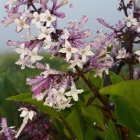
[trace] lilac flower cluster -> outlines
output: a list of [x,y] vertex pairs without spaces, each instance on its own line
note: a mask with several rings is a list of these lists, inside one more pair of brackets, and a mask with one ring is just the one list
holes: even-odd
[[[102,31],[98,31],[97,37],[94,42],[88,42],[84,40],[88,38],[92,35],[89,30],[83,30],[82,28],[89,19],[83,15],[80,22],[74,21],[68,21],[69,26],[61,29],[58,26],[58,19],[65,17],[65,14],[61,12],[58,12],[58,9],[65,5],[70,3],[68,1],[62,0],[59,4],[57,0],[41,0],[43,1],[35,0],[24,0],[20,1],[14,0],[8,0],[5,7],[9,16],[1,22],[6,25],[13,23],[17,24],[16,33],[26,30],[26,34],[22,37],[26,40],[23,42],[18,42],[8,41],[8,45],[13,46],[17,46],[16,51],[20,56],[20,57],[16,64],[21,65],[22,70],[26,67],[33,68],[37,68],[43,70],[41,74],[33,78],[27,78],[27,84],[32,86],[31,91],[34,93],[32,97],[40,101],[45,99],[44,104],[58,110],[64,109],[72,106],[71,100],[78,101],[78,94],[82,93],[84,89],[77,89],[75,83],[75,79],[77,74],[75,67],[79,67],[82,71],[86,71],[90,70],[95,72],[95,77],[100,75],[101,79],[105,71],[108,75],[108,69],[113,66],[113,59],[109,50],[108,52],[108,47],[110,47],[115,43],[115,39],[113,34],[109,35],[105,35]],[[45,49],[52,54],[53,57],[63,57],[65,62],[69,63],[69,72],[62,72],[54,70],[46,63],[46,65],[38,62],[44,58],[38,54],[41,49]],[[39,34],[32,35],[31,31],[34,25],[37,29]]]
[[[94,73],[93,77],[97,77],[103,78],[105,74],[109,74],[109,69],[115,65],[121,62],[128,64],[130,69],[130,76],[132,80],[134,75],[137,79],[137,73],[133,69],[133,65],[134,65],[140,62],[140,50],[133,51],[133,43],[137,43],[137,37],[140,37],[140,23],[139,18],[135,17],[134,13],[127,14],[127,8],[132,8],[132,0],[124,9],[124,1],[120,0],[120,5],[119,10],[124,10],[126,16],[124,20],[118,22],[115,26],[111,26],[102,19],[98,19],[99,23],[112,30],[112,33],[108,34],[103,33],[102,29],[97,31],[97,34],[94,41],[88,42],[89,37],[93,34],[88,30],[83,29],[84,25],[87,23],[88,19],[86,16],[82,16],[81,21],[69,21],[68,26],[62,28],[58,27],[58,20],[65,17],[65,13],[58,11],[61,7],[68,4],[71,5],[68,1],[64,0],[58,2],[58,0],[8,0],[5,7],[8,14],[2,22],[6,26],[12,23],[16,23],[16,32],[18,33],[25,29],[25,33],[22,37],[26,40],[21,42],[16,42],[9,40],[7,44],[10,46],[16,46],[15,50],[19,55],[19,60],[15,63],[21,66],[21,69],[30,68],[36,68],[42,71],[39,75],[31,78],[27,78],[26,84],[31,86],[31,90],[33,93],[32,97],[38,101],[43,101],[44,105],[52,108],[58,111],[63,110],[72,106],[73,101],[78,101],[79,97],[84,91],[83,89],[77,89],[75,81],[81,76],[85,81],[90,89],[94,89],[92,93],[96,92],[94,97],[98,96],[100,100],[104,105],[108,107],[108,105],[100,95],[100,93],[85,80],[87,80],[84,74],[93,71]],[[51,58],[56,57],[62,58],[65,62],[69,64],[67,72],[60,71],[52,69],[47,61],[45,65],[40,61],[44,58],[40,52],[42,50],[47,50],[44,52],[51,53]],[[20,116],[23,117],[23,122],[20,128],[16,134],[14,138],[18,138],[21,133],[30,119],[31,121],[35,115],[36,117],[36,112],[25,108],[20,108],[19,111],[22,111]],[[10,137],[16,131],[12,131],[12,129],[7,127],[6,120],[3,119],[2,126],[1,136],[5,135],[6,137]],[[45,123],[38,120],[37,124],[41,124],[41,126],[47,130],[49,129]],[[32,130],[35,126],[35,129],[37,126],[32,125],[24,130],[26,131]],[[120,44],[124,42],[129,43],[124,47]],[[37,33],[31,32],[35,27],[38,32]],[[49,135],[44,135],[45,139],[49,139]],[[80,76],[80,71],[84,75]],[[39,134],[42,136],[44,133]]]
[[[84,40],[89,38],[91,34],[89,30],[81,30],[88,20],[87,16],[82,16],[81,20],[80,22],[74,21],[68,21],[69,26],[61,29],[60,30],[57,23],[59,18],[64,18],[66,14],[58,12],[58,9],[64,5],[68,4],[70,2],[62,0],[59,4],[56,0],[48,1],[50,0],[38,1],[18,1],[8,0],[6,7],[8,14],[8,18],[6,18],[1,22],[7,25],[12,23],[16,23],[17,27],[15,31],[20,32],[24,29],[26,30],[26,34],[23,36],[26,41],[22,42],[18,42],[8,41],[8,45],[13,46],[17,46],[16,51],[20,56],[20,57],[16,64],[21,65],[22,70],[26,67],[33,68],[37,68],[43,70],[41,74],[33,78],[27,78],[27,84],[32,86],[31,91],[34,92],[33,97],[39,100],[45,100],[44,104],[54,108],[58,110],[64,109],[72,106],[71,100],[78,101],[78,95],[84,91],[82,89],[78,90],[74,82],[75,77],[76,73],[76,67],[79,67],[82,71],[86,71],[90,70],[95,72],[94,77],[98,76],[102,78],[104,72],[108,75],[108,69],[114,66],[114,62],[113,57],[115,56],[118,60],[123,59],[130,58],[132,54],[127,53],[127,50],[119,45],[117,41],[121,34],[127,31],[133,31],[139,33],[139,21],[131,14],[127,16],[123,24],[120,20],[116,27],[111,26],[101,19],[98,19],[99,22],[108,28],[112,29],[114,33],[108,34],[104,34],[102,30],[97,31],[97,36],[93,42],[88,42]],[[47,51],[51,53],[53,57],[63,57],[65,62],[69,63],[69,69],[73,71],[70,72],[62,72],[54,70],[50,68],[49,64],[44,65],[39,62],[37,62],[44,58],[38,54],[41,49],[47,49]],[[37,29],[39,34],[31,35],[31,30],[34,25]],[[140,60],[140,49],[134,53],[137,60]],[[21,7],[25,6],[22,12]],[[112,51],[108,51],[110,47]]]
[[[127,9],[125,12],[124,12],[126,17],[125,18],[123,21],[119,21],[115,26],[112,26],[107,23],[102,19],[99,18],[98,20],[101,24],[110,29],[113,30],[115,37],[118,41],[122,43],[127,41],[129,35],[131,38],[130,42],[135,43],[139,43],[138,37],[139,39],[140,35],[140,23],[139,19],[140,15],[139,13],[132,12],[134,13],[128,13]],[[120,45],[114,45],[118,48],[116,48],[116,52],[114,53],[115,57],[119,60],[124,60],[127,64],[127,60],[132,61],[134,61],[131,63],[135,64],[140,62],[140,50],[135,50],[133,53],[132,46],[131,47],[131,54],[130,51],[128,48],[129,44],[128,43],[126,48],[125,48]],[[131,0],[127,5],[125,9],[129,8],[132,9],[132,6],[133,4],[135,9],[135,0]],[[123,0],[119,0],[120,4],[120,6],[118,10],[123,10],[125,5],[123,4],[125,4]],[[134,42],[132,41],[133,39],[134,41]],[[138,62],[135,62],[136,61]]]
[[7,124],[7,119],[6,118],[2,118],[1,121],[1,126],[2,130],[0,132],[0,139],[3,140],[14,140],[15,139],[14,136],[16,134],[16,130],[15,132],[13,125],[12,127],[8,127]]

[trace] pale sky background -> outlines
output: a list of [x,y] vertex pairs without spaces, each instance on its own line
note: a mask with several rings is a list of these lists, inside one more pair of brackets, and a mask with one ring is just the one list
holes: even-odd
[[[63,20],[61,21],[60,19],[60,26],[66,26],[66,22],[70,20],[78,20],[80,19],[82,15],[87,15],[89,18],[89,20],[85,28],[86,28],[90,29],[94,36],[96,34],[96,30],[103,28],[105,32],[107,32],[109,31],[97,22],[97,18],[99,18],[99,17],[104,19],[109,23],[113,25],[118,22],[119,19],[123,19],[124,17],[122,12],[118,12],[117,10],[118,6],[118,0],[70,0],[74,5],[74,7],[72,8],[68,8],[68,6],[64,6],[66,7],[60,9],[60,11],[65,11],[66,13],[66,18]],[[6,52],[11,51],[9,52],[14,52],[12,48],[6,45],[7,40],[19,40],[20,42],[20,35],[15,32],[15,26],[13,25],[11,25],[5,28],[4,25],[0,24],[0,53]],[[5,15],[6,17],[6,13],[4,7],[3,9],[6,0],[0,0],[0,20],[2,20]]]

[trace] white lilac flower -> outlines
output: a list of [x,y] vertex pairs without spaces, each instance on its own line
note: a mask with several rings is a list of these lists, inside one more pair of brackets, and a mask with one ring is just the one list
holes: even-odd
[[36,114],[36,112],[31,110],[30,112],[27,108],[20,108],[19,111],[22,111],[20,115],[20,117],[23,117],[23,122],[16,135],[15,138],[18,138],[21,133],[25,127],[28,122],[28,120],[32,120],[33,118]]
[[83,89],[80,89],[78,90],[75,85],[72,85],[71,87],[71,91],[65,93],[66,96],[69,96],[73,98],[75,100],[73,101],[78,101],[78,94],[81,94],[83,91]]
[[62,49],[59,50],[59,52],[64,53],[66,53],[66,60],[69,61],[71,59],[72,55],[73,54],[77,52],[78,50],[76,48],[72,47],[70,43],[69,44],[69,40],[68,42],[66,39],[65,44]]
[[38,53],[38,48],[36,47],[31,51],[29,51],[28,55],[30,58],[31,63],[33,63],[37,62],[37,61],[42,59],[43,57],[42,56],[38,56],[37,51]]
[[25,58],[21,58],[14,64],[21,65],[21,69],[25,69],[26,68],[24,67],[35,68],[30,61],[30,59],[27,55]]
[[53,107],[55,110],[55,102],[53,98],[53,97],[48,96],[45,101],[44,104],[45,105],[51,107]]
[[[40,56],[38,56],[37,51],[38,53],[38,49],[36,46],[32,51],[28,50],[27,55],[25,57],[21,56],[20,55],[20,59],[16,62],[17,65],[21,65],[21,69],[25,69],[25,67],[34,68],[34,67],[35,66],[31,65],[39,60],[40,60],[44,57]],[[26,51],[25,52],[26,54]]]
[[133,14],[131,14],[127,17],[125,18],[127,19],[125,19],[127,27],[131,27],[133,24],[134,26],[137,25],[137,19],[133,17]]
[[38,38],[39,39],[45,39],[45,42],[51,42],[51,38],[50,34],[52,33],[54,29],[52,28],[41,27],[40,30],[41,28],[41,33]]
[[34,12],[33,15],[34,18],[33,18],[31,22],[33,23],[31,24],[35,24],[39,29],[41,26],[41,15],[36,12]]
[[64,94],[65,90],[64,88],[59,88],[61,89],[57,90],[54,88],[50,91],[53,92],[54,98],[56,102],[62,101],[66,101],[67,100]]
[[118,53],[117,57],[115,58],[120,59],[128,57],[127,56],[126,50],[127,49],[123,48],[119,50]]
[[46,10],[44,14],[43,12],[41,15],[41,21],[47,22],[46,25],[48,27],[50,27],[53,21],[54,22],[56,19],[56,17],[52,15],[51,14],[49,10]]
[[71,65],[68,67],[71,69],[73,69],[74,73],[76,71],[75,68],[75,66],[77,66],[82,69],[83,67],[83,61],[77,57],[75,57],[74,60],[70,60]]
[[64,110],[65,108],[69,108],[73,105],[71,103],[70,105],[71,99],[72,98],[66,98],[66,100],[58,102],[57,106],[58,110]]
[[24,117],[22,118],[28,117],[31,121],[33,118],[36,114],[36,112],[31,110],[30,112],[27,108],[20,108],[19,111],[22,111],[20,115],[20,117]]
[[23,59],[25,55],[26,56],[29,52],[29,51],[26,47],[25,49],[25,44],[24,43],[19,46],[21,47],[16,48],[15,51],[20,54],[20,58]]
[[16,31],[19,32],[23,29],[28,29],[29,27],[28,23],[27,25],[26,22],[26,18],[23,18],[22,15],[19,19],[15,19],[15,23],[17,24],[17,28]]
[[61,88],[58,90],[54,88],[53,89],[52,88],[48,94],[48,98],[47,96],[45,103],[44,101],[44,105],[47,105],[54,108],[55,109],[59,110],[64,109],[67,107],[71,107],[73,105],[69,104],[71,100],[71,98],[66,98],[64,92],[65,94],[65,89],[63,88]]
[[109,74],[109,72],[108,68],[98,68],[94,70],[95,72],[94,77],[98,77],[98,75],[101,79],[103,77],[103,73],[106,72],[104,73]]
[[67,29],[63,29],[63,35],[62,33],[61,38],[67,40],[69,38],[70,34],[68,30]]
[[24,13],[22,15],[22,19],[32,18],[33,16],[29,9],[26,7],[25,6]]
[[78,51],[78,52],[82,57],[82,59],[85,63],[87,59],[87,56],[95,55],[94,54],[91,50],[90,46],[86,46],[85,48]]

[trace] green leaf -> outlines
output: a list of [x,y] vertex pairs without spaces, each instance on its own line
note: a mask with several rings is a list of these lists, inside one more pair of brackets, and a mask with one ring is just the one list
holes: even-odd
[[122,97],[129,101],[130,103],[134,105],[135,109],[136,107],[138,111],[139,110],[140,113],[140,80],[129,80],[131,81],[126,81],[115,84],[101,89],[100,92],[101,94],[108,95],[113,95]]
[[70,127],[77,138],[77,140],[83,140],[83,133],[82,126],[82,122],[78,113],[77,110],[74,109],[71,113],[66,119],[67,122]]
[[[90,118],[91,120],[92,118],[92,121],[97,123],[97,126],[103,129],[103,130],[107,130],[106,129],[104,125],[104,117],[101,111],[95,107],[90,105],[88,106],[86,106],[86,104],[88,101],[88,100],[91,96],[91,94],[87,94],[89,95],[84,95],[84,100],[81,104],[80,107],[83,115]],[[99,101],[97,99],[95,100],[94,100],[93,104],[101,105]]]
[[124,126],[125,126],[137,132],[140,132],[140,114],[134,106],[133,108],[133,105],[123,98],[119,97],[115,97],[111,98],[115,101],[115,112],[116,118],[119,122],[120,123]]
[[83,140],[94,140],[96,136],[96,130],[92,129],[94,128],[89,127],[88,128],[85,135],[85,139]]
[[105,136],[105,140],[110,140],[111,137],[111,140],[118,140],[118,136],[113,122],[110,120],[109,123],[107,131]]
[[119,76],[113,72],[110,72],[110,79],[113,84],[118,83],[123,81],[123,79]]
[[58,113],[53,109],[47,106],[45,106],[43,105],[43,101],[38,101],[32,98],[32,94],[27,93],[23,93],[25,94],[22,94],[14,96],[7,98],[8,101],[19,101],[28,103],[34,105],[39,109],[41,109],[39,110],[45,113],[49,113],[48,114],[54,117],[58,117]]
[[103,80],[99,77],[94,77],[94,72],[91,72],[88,76],[88,80],[97,88],[101,88],[103,83]]

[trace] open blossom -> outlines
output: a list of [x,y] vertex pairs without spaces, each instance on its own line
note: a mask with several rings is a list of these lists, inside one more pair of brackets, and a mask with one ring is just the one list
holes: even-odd
[[122,49],[118,51],[118,54],[116,58],[119,59],[126,58],[127,56],[126,50],[127,49],[123,48]]
[[41,14],[39,14],[36,12],[34,12],[33,15],[34,18],[32,20],[32,24],[35,24],[39,29],[41,26]]
[[62,110],[60,109],[65,109],[67,106],[68,108],[72,106],[70,103],[71,99],[70,98],[66,98],[65,93],[65,89],[63,88],[59,88],[61,89],[57,90],[54,88],[52,89],[51,90],[48,94],[48,97],[47,97],[45,102],[44,105],[47,105],[54,108],[55,109]]
[[85,62],[87,60],[87,56],[95,55],[94,54],[91,50],[90,46],[87,46],[83,49],[81,49],[77,52],[82,56],[82,60]]
[[56,17],[52,15],[51,14],[49,10],[46,10],[44,14],[43,12],[41,15],[41,20],[48,23],[45,24],[47,25],[45,26],[50,27],[53,21],[54,22],[56,19]]
[[33,63],[37,62],[37,61],[42,59],[43,57],[42,56],[38,56],[37,52],[38,54],[38,48],[36,46],[33,50],[28,53],[28,55],[30,58],[31,63]]
[[98,68],[94,70],[95,72],[94,77],[98,77],[98,75],[101,79],[103,76],[104,71],[108,76],[109,72],[108,68]]
[[20,58],[23,59],[25,55],[26,56],[29,52],[29,51],[26,47],[25,49],[25,44],[24,43],[19,46],[21,47],[16,48],[15,51],[20,54]]
[[23,122],[16,135],[15,138],[18,138],[21,133],[25,127],[28,122],[28,120],[32,120],[33,118],[36,114],[36,112],[31,110],[30,112],[27,108],[20,108],[19,111],[22,111],[20,115],[20,117],[21,117],[25,118],[23,120]]
[[137,25],[137,18],[136,20],[133,16],[133,14],[131,14],[127,17],[126,18],[126,23],[127,27],[131,27],[133,25]]
[[41,33],[38,38],[39,39],[45,39],[46,42],[51,42],[51,33],[53,32],[53,28],[51,28],[41,27],[40,30],[41,28]]
[[26,18],[23,18],[22,15],[19,19],[15,19],[15,23],[17,24],[17,32],[19,32],[23,29],[28,29],[30,27],[28,26],[30,25],[26,24]]
[[82,69],[83,68],[83,64],[84,64],[83,60],[79,59],[78,57],[74,57],[74,60],[70,60],[70,64],[72,64],[68,67],[71,69],[75,72],[76,70],[75,71],[75,66],[77,66]]
[[83,91],[83,89],[78,90],[74,84],[71,86],[71,90],[70,91],[65,93],[66,96],[69,96],[73,98],[75,100],[73,101],[78,101],[78,94],[81,94]]
[[77,52],[78,50],[76,48],[72,47],[70,43],[69,44],[69,40],[68,42],[66,39],[65,44],[62,49],[59,50],[59,52],[64,53],[66,53],[66,60],[69,61],[71,59],[72,55],[73,54]]
[[26,50],[24,47],[23,45],[23,48],[16,50],[20,53],[23,51],[25,53],[20,55],[20,59],[16,62],[17,65],[21,65],[21,68],[24,69],[25,67],[26,66],[32,68],[33,68],[35,67],[31,64],[33,64],[39,60],[40,60],[44,57],[40,56],[38,56],[37,52],[38,54],[38,49],[36,46],[31,52],[30,50]]

